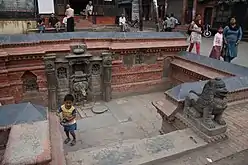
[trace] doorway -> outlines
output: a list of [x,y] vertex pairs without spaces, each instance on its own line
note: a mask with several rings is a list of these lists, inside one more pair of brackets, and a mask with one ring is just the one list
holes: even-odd
[[241,3],[237,3],[233,5],[232,12],[232,16],[234,16],[235,17],[238,24],[242,26],[243,29],[246,29],[247,23],[247,7],[248,7],[246,3],[240,2]]
[[81,12],[85,9],[87,4],[88,4],[89,0],[69,0],[69,3],[70,5],[74,10],[75,15],[79,15],[80,13]]
[[211,7],[207,7],[206,9],[205,7],[204,14],[204,24],[206,25],[207,24],[212,25],[212,16],[213,8]]

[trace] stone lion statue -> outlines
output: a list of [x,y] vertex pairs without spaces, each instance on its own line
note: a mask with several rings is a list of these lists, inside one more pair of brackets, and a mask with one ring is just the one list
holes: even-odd
[[75,96],[77,102],[83,101],[87,96],[88,83],[87,81],[83,81],[81,82],[77,82],[73,84],[73,89]]
[[226,125],[226,123],[222,117],[223,113],[227,107],[227,101],[226,99],[228,92],[225,85],[224,81],[219,78],[215,78],[208,81],[204,86],[203,90],[201,94],[195,93],[197,92],[190,90],[189,95],[185,98],[184,107],[184,114],[189,115],[190,115],[195,118],[202,118],[202,121],[205,126],[210,129],[214,128],[218,125],[216,124],[222,125]]

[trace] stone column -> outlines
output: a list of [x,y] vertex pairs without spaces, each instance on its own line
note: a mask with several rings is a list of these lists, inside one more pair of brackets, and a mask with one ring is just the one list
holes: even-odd
[[112,98],[111,79],[112,81],[112,54],[108,52],[104,52],[103,54],[102,52],[103,64],[103,100],[107,102],[111,100]]
[[44,57],[45,67],[46,74],[47,78],[48,98],[48,109],[51,111],[56,111],[58,107],[57,106],[57,84],[55,70],[55,61],[56,57],[55,54],[50,54]]
[[182,16],[181,21],[182,19],[182,24],[183,26],[186,22],[186,11],[188,8],[188,0],[183,0],[183,7]]
[[194,0],[193,3],[192,17],[192,20],[196,19],[195,18],[197,7],[197,0]]

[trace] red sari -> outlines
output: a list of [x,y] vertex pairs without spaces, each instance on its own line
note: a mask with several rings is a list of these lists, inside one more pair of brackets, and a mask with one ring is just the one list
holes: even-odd
[[212,50],[209,57],[212,58],[220,60],[221,52],[221,46],[213,46]]

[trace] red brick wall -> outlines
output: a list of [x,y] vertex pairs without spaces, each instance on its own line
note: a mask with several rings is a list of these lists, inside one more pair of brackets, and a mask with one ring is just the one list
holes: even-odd
[[[47,91],[46,78],[44,68],[44,64],[43,59],[27,59],[23,58],[25,59],[14,60],[10,60],[3,63],[5,70],[0,73],[0,79],[3,79],[0,84],[0,102],[3,104],[18,103],[24,100],[25,101],[29,101],[33,102],[33,98],[37,104],[38,102],[46,104]],[[24,93],[23,90],[23,82],[22,77],[25,72],[25,71],[29,71],[37,77],[37,82],[39,89],[39,91],[35,92],[30,93],[32,94]],[[42,98],[41,100],[37,101],[37,99],[38,98]]]
[[[55,53],[59,56],[69,53],[71,44],[86,43],[88,50],[93,55],[100,55],[104,51],[111,51],[119,55],[118,59],[113,58],[112,79],[112,93],[124,93],[142,91],[149,91],[157,87],[164,86],[163,75],[163,60],[164,56],[172,55],[176,55],[178,52],[186,49],[187,45],[184,39],[172,40],[154,40],[156,39],[148,40],[125,40],[121,39],[119,40],[105,39],[99,40],[75,39],[71,41],[65,40],[67,41],[43,42],[38,44],[18,45],[11,45],[0,47],[0,100],[1,104],[17,103],[23,101],[29,101],[40,104],[47,105],[47,83],[43,58],[48,53]],[[156,60],[151,64],[135,64],[131,66],[124,65],[123,57],[130,53],[135,54],[137,50],[142,51],[140,55],[155,56]],[[36,76],[39,89],[38,91],[24,93],[22,76],[26,71],[28,71]]]
[[141,91],[141,90],[146,88],[153,84],[154,85],[162,82],[162,75],[163,65],[162,61],[158,61],[154,64],[135,64],[131,67],[127,66],[124,65],[122,59],[120,62],[116,63],[113,64],[112,69],[112,86],[113,92],[122,92]]

